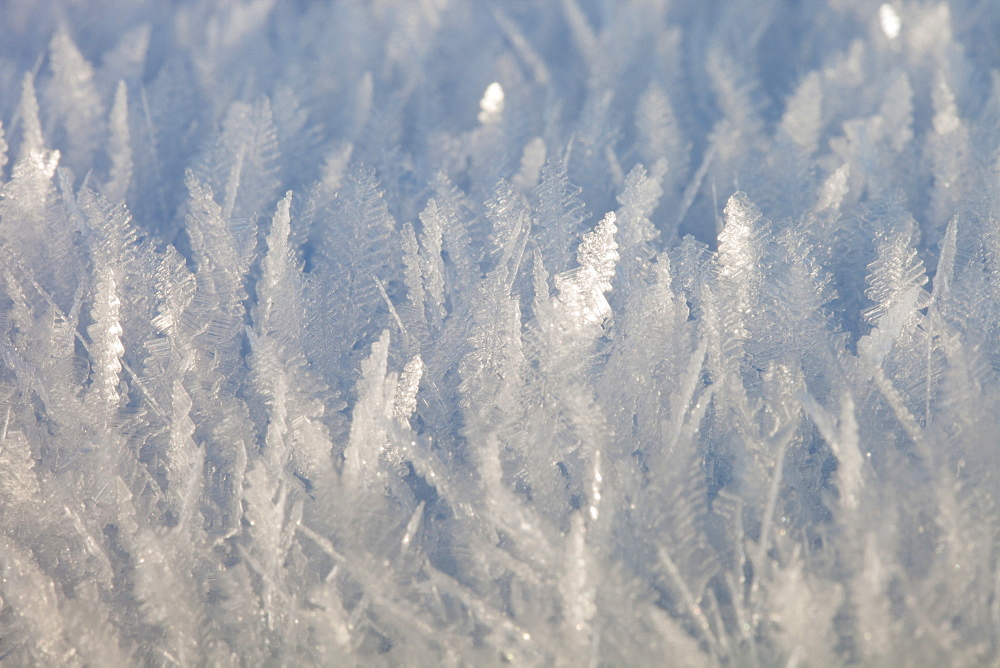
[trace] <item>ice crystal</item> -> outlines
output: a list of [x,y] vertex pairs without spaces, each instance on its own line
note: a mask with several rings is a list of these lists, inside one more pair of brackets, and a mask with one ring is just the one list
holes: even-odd
[[176,0],[6,0],[0,11],[0,663],[15,665],[992,665],[1000,661],[1000,221],[1000,5],[975,0],[781,2],[648,0],[486,3],[479,0]]

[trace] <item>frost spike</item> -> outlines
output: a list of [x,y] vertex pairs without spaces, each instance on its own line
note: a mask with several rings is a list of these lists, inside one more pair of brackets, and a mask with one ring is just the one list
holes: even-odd
[[785,112],[781,120],[781,129],[810,156],[818,150],[822,127],[822,84],[819,72],[814,70],[808,74],[788,100]]
[[104,268],[99,271],[96,282],[94,304],[92,311],[95,323],[88,328],[94,365],[94,387],[105,407],[112,409],[116,407],[120,400],[119,388],[122,365],[121,360],[125,352],[121,339],[123,332],[120,322],[120,308],[119,287],[112,269]]
[[290,245],[291,228],[290,215],[292,195],[290,190],[278,203],[272,221],[271,229],[267,237],[267,252],[262,262],[262,279],[257,285],[258,302],[254,312],[254,322],[261,335],[271,334],[279,337],[296,336],[300,325],[298,311],[301,289],[298,282],[299,269],[296,265],[295,254]]
[[619,257],[615,237],[617,230],[615,212],[608,212],[598,225],[584,236],[577,253],[578,268],[556,275],[554,281],[559,294],[558,298],[568,318],[563,324],[573,328],[601,325],[611,314],[611,308],[603,294],[612,290],[611,283]]
[[387,442],[387,419],[391,416],[392,398],[395,393],[395,382],[386,378],[389,342],[389,331],[384,330],[379,340],[372,344],[371,353],[362,363],[362,377],[358,382],[358,400],[353,410],[348,444],[345,451],[344,478],[347,485],[354,491],[361,491],[371,484],[379,468],[379,455]]
[[422,274],[421,260],[419,246],[414,229],[411,223],[407,222],[402,226],[403,271],[407,294],[406,306],[401,310],[408,326],[404,329],[410,335],[416,335],[419,344],[425,339],[427,330],[426,311],[426,296]]
[[928,306],[929,296],[923,287],[928,281],[923,262],[918,255],[914,242],[916,224],[912,217],[904,212],[895,211],[891,214],[896,218],[895,225],[889,230],[881,234],[878,242],[876,260],[869,264],[868,288],[864,294],[876,304],[864,310],[862,314],[874,327],[870,333],[858,341],[858,352],[869,362],[880,365],[906,327],[913,325],[913,320],[919,316],[918,310]]
[[669,162],[669,172],[666,176],[669,180],[668,194],[672,197],[679,195],[678,190],[689,169],[691,145],[685,142],[683,133],[679,125],[671,102],[665,90],[654,80],[640,96],[636,111],[636,128],[639,134],[639,143],[640,153],[645,164],[655,164],[658,160],[665,159]]
[[4,136],[3,123],[0,121],[0,182],[5,181],[3,174],[4,168],[8,162],[8,157],[7,153],[9,148]]
[[662,183],[667,171],[667,160],[662,158],[653,166],[651,174],[640,164],[635,166],[629,173],[617,200],[621,206],[617,213],[621,228],[619,239],[626,267],[631,267],[633,271],[649,262],[655,252],[651,244],[660,234],[650,219],[663,194]]
[[419,354],[413,357],[404,367],[402,374],[399,379],[394,402],[393,414],[397,418],[405,421],[409,419],[417,409],[417,393],[422,375],[425,367]]
[[125,351],[122,341],[123,329],[121,322],[121,298],[126,277],[126,262],[133,249],[135,234],[127,211],[121,206],[113,207],[99,195],[86,190],[80,194],[79,202],[92,234],[92,259],[96,268],[92,314],[94,322],[88,329],[91,341],[91,354],[94,360],[95,388],[106,408],[117,407],[120,400],[119,390],[122,361]]
[[534,230],[534,237],[548,266],[557,271],[564,271],[570,267],[572,259],[572,246],[574,242],[584,230],[583,223],[588,217],[584,203],[579,197],[581,190],[570,183],[565,165],[562,160],[551,156],[541,168],[541,182],[535,189],[534,193],[538,200]]
[[799,397],[805,410],[825,441],[829,444],[838,462],[837,472],[838,486],[841,507],[854,510],[860,506],[860,494],[863,483],[863,473],[864,461],[858,439],[858,427],[855,416],[855,405],[850,394],[844,391],[840,401],[840,418],[836,421],[808,392]]
[[128,191],[132,176],[133,162],[129,131],[127,87],[124,82],[119,82],[117,86],[109,124],[109,130],[108,153],[112,163],[108,180],[103,189],[104,195],[113,202],[124,200]]
[[442,255],[443,231],[439,214],[435,200],[430,198],[425,209],[420,215],[420,220],[423,225],[423,233],[420,240],[421,253],[420,251],[421,271],[424,285],[427,292],[431,324],[439,328],[442,318],[447,314],[444,306],[445,296],[445,273]]
[[47,91],[47,97],[66,135],[68,162],[82,174],[103,138],[105,126],[101,121],[104,111],[94,80],[94,68],[84,58],[66,30],[60,28],[50,42],[50,64],[54,77]]
[[45,149],[40,120],[38,103],[34,85],[34,76],[30,73],[25,73],[22,79],[22,92],[18,112],[21,125],[21,142],[18,153],[18,162],[32,154],[41,154]]

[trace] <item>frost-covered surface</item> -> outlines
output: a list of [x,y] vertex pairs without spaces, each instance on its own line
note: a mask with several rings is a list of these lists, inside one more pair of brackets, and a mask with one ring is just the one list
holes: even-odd
[[331,3],[284,0],[4,0],[0,8],[0,655],[10,665],[554,665],[976,665],[1000,662],[1000,6],[992,0],[795,1],[791,0],[346,0]]

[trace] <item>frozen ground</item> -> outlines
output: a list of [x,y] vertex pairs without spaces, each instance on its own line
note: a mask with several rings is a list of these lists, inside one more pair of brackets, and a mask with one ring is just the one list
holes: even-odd
[[983,665],[1000,663],[1000,8],[994,0],[816,0],[339,0],[3,0],[0,4],[0,650],[3,665],[665,665],[678,666]]

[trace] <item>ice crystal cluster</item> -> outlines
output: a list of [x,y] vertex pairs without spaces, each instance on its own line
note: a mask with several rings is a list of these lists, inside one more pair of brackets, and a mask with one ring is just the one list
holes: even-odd
[[0,658],[6,666],[451,665],[988,665],[1000,659],[1000,6],[993,0],[336,0],[3,0],[0,13]]

